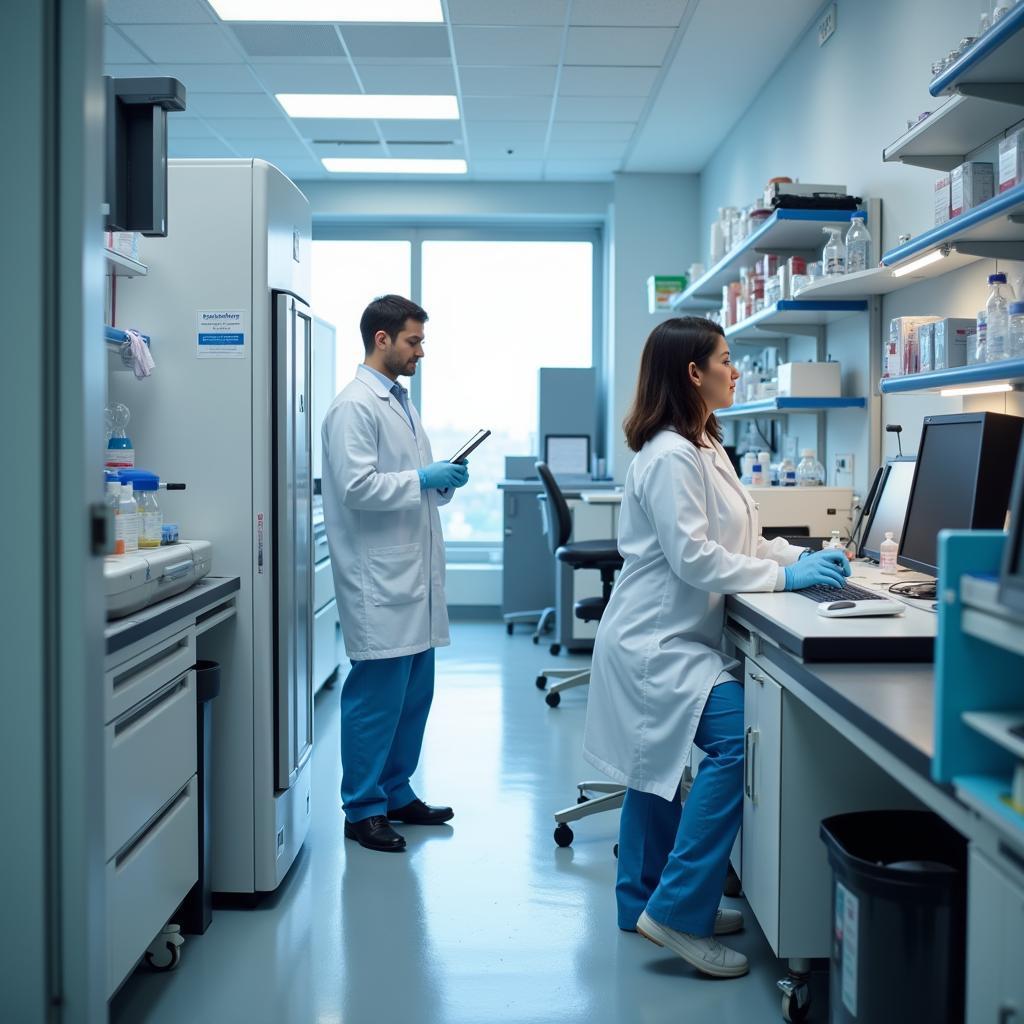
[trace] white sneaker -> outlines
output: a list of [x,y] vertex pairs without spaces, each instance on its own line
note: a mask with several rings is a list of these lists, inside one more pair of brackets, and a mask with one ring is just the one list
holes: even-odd
[[643,911],[638,922],[636,931],[657,945],[669,949],[703,973],[713,977],[726,978],[738,977],[747,973],[749,966],[747,957],[723,945],[712,937],[702,937],[674,930],[656,922]]
[[714,935],[726,935],[736,933],[744,928],[744,919],[742,914],[739,910],[719,908],[716,913],[714,928]]

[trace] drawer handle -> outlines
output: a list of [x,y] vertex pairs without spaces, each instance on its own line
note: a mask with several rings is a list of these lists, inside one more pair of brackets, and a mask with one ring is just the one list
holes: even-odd
[[750,740],[752,727],[748,727],[745,732],[744,747],[744,791],[748,799],[751,798],[750,771]]
[[115,677],[113,681],[113,691],[117,690],[159,666],[170,662],[179,657],[188,647],[188,637],[183,637],[175,642],[172,646],[154,654],[149,658],[135,665],[128,671]]
[[115,857],[115,869],[120,870],[159,831],[164,822],[170,819],[179,807],[189,799],[189,789],[187,785],[171,803],[150,822],[143,829],[134,840]]
[[750,678],[754,681],[758,682],[759,684],[763,684],[765,681],[765,676],[757,672],[751,671],[750,674]]
[[137,708],[114,723],[114,736],[120,735],[134,725],[155,713],[158,708],[169,701],[181,690],[187,687],[187,678],[183,677],[173,681],[142,702]]

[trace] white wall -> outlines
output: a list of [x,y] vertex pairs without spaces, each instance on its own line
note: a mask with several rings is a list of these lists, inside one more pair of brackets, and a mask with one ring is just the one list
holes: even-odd
[[615,175],[614,197],[609,216],[611,286],[609,300],[607,424],[609,469],[621,482],[632,455],[624,441],[621,425],[633,397],[640,355],[651,329],[672,314],[648,312],[646,280],[653,274],[683,273],[692,261],[697,248],[699,183],[696,175],[636,174]]
[[[821,48],[812,29],[802,37],[701,173],[699,246],[686,258],[707,260],[710,225],[722,205],[748,205],[771,176],[786,175],[810,182],[845,184],[853,195],[882,198],[882,251],[895,247],[900,233],[920,234],[933,224],[932,187],[937,171],[882,162],[882,150],[905,130],[906,120],[940,104],[927,93],[931,62],[957,45],[961,37],[975,33],[982,5],[953,0],[847,0],[839,3],[836,34]],[[921,314],[973,316],[984,301],[993,261],[980,261],[964,269],[886,296],[882,304],[883,330],[892,316]],[[867,317],[854,317],[829,332],[829,351],[844,364],[844,387],[878,383],[868,379]],[[904,423],[904,450],[915,451],[922,415],[961,410],[961,399],[883,398],[882,421]],[[859,486],[867,482],[868,443],[862,417],[846,414],[829,419],[829,449],[856,451]],[[1011,411],[1002,395],[984,408]],[[886,454],[895,453],[895,439],[886,435]],[[870,225],[877,238],[878,224]]]

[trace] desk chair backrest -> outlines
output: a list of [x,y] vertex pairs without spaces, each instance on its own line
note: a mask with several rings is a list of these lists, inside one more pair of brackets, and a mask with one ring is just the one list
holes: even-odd
[[553,553],[568,542],[572,532],[572,516],[568,505],[553,475],[544,461],[537,461],[535,467],[544,488],[546,500],[543,504],[548,542]]

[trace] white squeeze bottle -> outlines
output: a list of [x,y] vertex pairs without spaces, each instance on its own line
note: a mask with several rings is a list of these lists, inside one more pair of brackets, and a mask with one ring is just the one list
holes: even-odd
[[852,213],[851,225],[847,232],[845,240],[846,252],[846,273],[852,273],[867,270],[869,266],[869,254],[871,238],[865,223],[866,215],[862,210]]
[[887,574],[897,574],[897,559],[898,545],[893,538],[893,531],[886,531],[885,538],[880,546],[880,572]]

